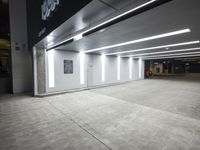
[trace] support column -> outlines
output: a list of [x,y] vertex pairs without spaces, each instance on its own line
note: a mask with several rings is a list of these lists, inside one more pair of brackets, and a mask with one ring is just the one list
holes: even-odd
[[34,95],[42,94],[46,93],[46,50],[41,48],[34,48],[33,51],[33,56],[34,72]]

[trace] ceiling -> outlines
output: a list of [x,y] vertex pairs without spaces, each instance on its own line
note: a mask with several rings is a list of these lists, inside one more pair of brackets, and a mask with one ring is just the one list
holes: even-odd
[[50,43],[57,43],[63,40],[64,39],[68,38],[68,37],[89,27],[96,23],[101,22],[101,20],[105,19],[111,15],[116,13],[117,12],[130,5],[131,4],[137,3],[141,1],[148,1],[146,0],[122,0],[124,1],[118,0],[93,0],[93,1],[83,8],[77,13],[52,32],[45,38],[36,45],[39,46],[45,46],[45,47]]
[[[183,29],[188,28],[192,31],[191,32],[183,34],[148,41],[112,48],[102,50],[93,52],[94,53],[105,54],[125,51],[158,46],[179,43],[192,41],[196,40],[200,40],[200,0],[172,0],[172,1],[127,19],[116,24],[112,25],[108,27],[104,30],[100,32],[96,32],[81,39],[57,48],[57,50],[84,51],[103,47],[125,42],[139,39],[160,34],[166,33]],[[46,45],[52,42],[56,43],[61,41],[69,37],[70,35],[90,27],[93,24],[128,7],[133,6],[137,6],[138,0],[126,0],[122,1],[118,0],[95,0],[85,7],[78,13],[67,21],[60,27],[58,28],[49,35],[53,37],[49,42],[46,37],[43,41]],[[122,56],[149,53],[166,51],[166,48],[156,49],[146,51],[126,53],[119,55]],[[167,51],[180,49],[193,48],[200,47],[200,43],[196,44],[169,48]],[[200,50],[195,50],[195,52],[200,52]]]

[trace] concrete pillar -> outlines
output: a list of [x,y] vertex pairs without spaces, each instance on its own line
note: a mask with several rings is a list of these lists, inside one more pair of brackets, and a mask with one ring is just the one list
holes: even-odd
[[27,19],[26,12],[26,0],[22,0],[18,1],[14,0],[9,0],[9,6],[10,22],[11,42],[11,51],[12,71],[13,89],[13,93],[31,92],[32,90],[32,67],[31,54],[31,50],[28,49],[27,42],[27,22],[26,17]]
[[34,48],[33,51],[33,57],[34,73],[34,95],[41,94],[47,93],[46,92],[46,50],[41,48]]

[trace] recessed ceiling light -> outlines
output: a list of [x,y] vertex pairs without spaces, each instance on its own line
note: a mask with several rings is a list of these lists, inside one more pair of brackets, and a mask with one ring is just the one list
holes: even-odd
[[75,42],[76,41],[79,40],[83,38],[82,34],[80,34],[74,37]]
[[107,55],[111,55],[122,54],[134,52],[144,51],[153,50],[151,49],[155,50],[153,49],[159,49],[167,47],[173,47],[187,45],[196,44],[200,43],[200,41],[192,41],[188,42],[178,43],[175,44],[165,45],[153,47],[139,49],[124,51],[120,52],[110,53],[104,54]]
[[138,43],[146,41],[155,40],[153,39],[158,39],[171,36],[177,35],[190,32],[192,31],[189,29],[182,29],[184,30],[180,30],[166,33],[152,36],[139,39],[131,41],[121,43],[107,46],[99,48],[92,49],[88,50],[85,50],[85,54],[86,53],[97,51],[106,49],[113,48],[117,47],[131,44]]
[[103,32],[107,29],[103,28],[105,29],[102,29],[98,32]]
[[54,38],[53,36],[52,36],[47,36],[47,38],[46,39],[49,44],[50,41],[51,43]]

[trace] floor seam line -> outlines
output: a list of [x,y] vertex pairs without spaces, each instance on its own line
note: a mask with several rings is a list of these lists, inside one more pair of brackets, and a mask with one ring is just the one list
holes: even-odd
[[133,103],[117,98],[107,95],[103,95],[105,94],[98,93],[91,91],[90,92],[104,96],[108,97],[113,99],[113,98],[123,102],[125,102],[132,105],[137,105],[141,107],[145,107],[149,109],[154,109],[158,111],[169,113],[173,115],[180,116],[180,117],[189,119],[194,120],[198,122],[200,122],[200,120],[198,120],[198,119],[187,116],[181,114],[175,113],[168,111],[156,108],[155,108],[148,106],[143,105],[135,103]]
[[67,114],[63,112],[55,106],[49,101],[47,100],[50,105],[52,105],[52,107],[53,107],[58,111],[68,118],[69,119],[80,128],[84,131],[90,135],[95,139],[105,146],[107,148],[110,150],[114,150],[111,148],[106,144],[94,135],[91,133],[76,121],[68,115]]

